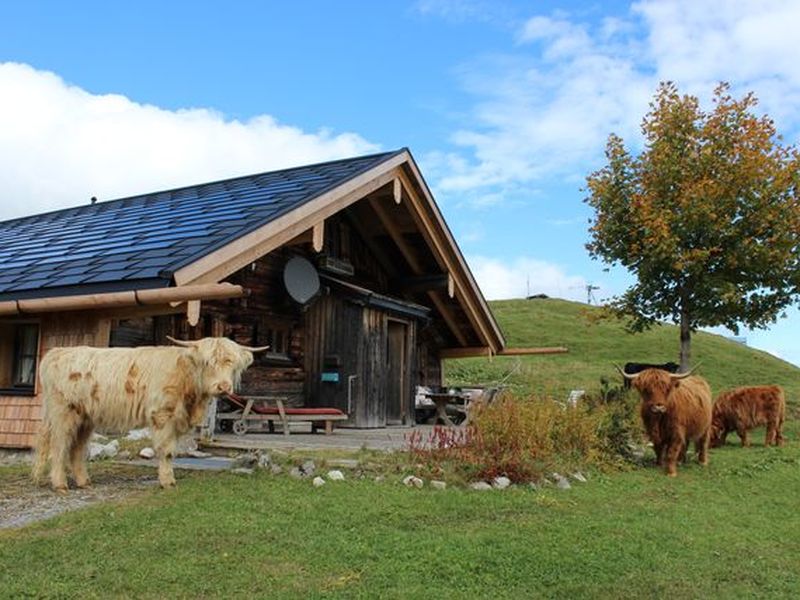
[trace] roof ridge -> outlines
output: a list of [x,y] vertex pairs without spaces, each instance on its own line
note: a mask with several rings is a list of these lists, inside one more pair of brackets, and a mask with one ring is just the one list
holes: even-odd
[[105,208],[112,204],[161,194],[174,193],[187,189],[220,184],[250,178],[254,178],[302,169],[309,169],[327,166],[337,163],[347,163],[361,160],[376,159],[383,156],[387,159],[408,150],[407,146],[400,149],[339,159],[335,159],[309,164],[305,164],[268,171],[247,174],[194,184],[182,186],[105,200],[94,203],[62,208],[13,218],[8,220],[0,221],[0,227],[24,220],[73,211],[78,211],[93,207]]

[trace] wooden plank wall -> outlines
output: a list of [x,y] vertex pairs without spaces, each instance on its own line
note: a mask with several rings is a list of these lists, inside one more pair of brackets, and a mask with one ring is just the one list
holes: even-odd
[[[50,348],[84,345],[104,347],[108,345],[110,326],[109,320],[98,317],[90,314],[60,314],[48,315],[40,320],[40,343],[39,352],[40,360]],[[41,399],[37,394],[33,396],[0,396],[0,447],[26,448],[34,445],[42,416]]]
[[28,448],[34,445],[35,439],[41,420],[41,402],[37,396],[0,396],[0,447],[15,448]]
[[[350,426],[361,428],[383,427],[387,425],[387,397],[389,371],[387,364],[387,313],[372,307],[366,307],[342,297],[332,295],[319,298],[306,312],[306,371],[308,375],[309,405],[332,407],[348,412],[348,377],[357,376],[351,385]],[[407,347],[405,396],[405,423],[413,423],[413,396],[419,375],[410,365],[417,365],[416,348],[416,322],[407,321]],[[322,372],[339,373],[339,382],[322,381]]]
[[[319,298],[310,306],[306,313],[306,333],[305,368],[308,375],[308,405],[337,408],[348,413],[348,376],[358,375],[352,386],[352,399],[354,411],[348,424],[354,426],[363,426],[357,414],[356,406],[362,394],[363,377],[359,372],[359,366],[362,361],[362,346],[359,342],[362,330],[361,308],[338,297],[325,295]],[[338,372],[339,382],[322,382],[322,372]]]

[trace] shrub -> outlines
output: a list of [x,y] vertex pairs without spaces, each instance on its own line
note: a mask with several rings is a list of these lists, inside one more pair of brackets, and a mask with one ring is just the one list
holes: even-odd
[[468,479],[491,479],[502,474],[517,482],[535,480],[552,470],[610,463],[629,452],[630,442],[638,438],[639,432],[637,417],[628,400],[608,403],[591,399],[579,402],[576,406],[564,405],[549,399],[533,398],[522,400],[506,397],[487,405],[474,409],[470,427],[457,429],[437,427],[426,438],[418,431],[407,437],[407,446],[417,464],[430,475],[449,473]]

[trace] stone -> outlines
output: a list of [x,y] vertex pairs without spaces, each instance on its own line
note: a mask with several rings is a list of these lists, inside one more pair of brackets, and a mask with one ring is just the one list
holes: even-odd
[[151,438],[151,432],[150,428],[143,428],[139,429],[134,429],[128,432],[124,438],[126,440],[133,441],[137,441]]
[[475,482],[471,483],[469,487],[473,490],[480,491],[493,490],[492,485],[488,483],[483,481],[478,481],[480,482]]
[[572,478],[576,481],[580,482],[581,483],[587,483],[587,480],[585,476],[580,472],[576,472],[572,474]]
[[572,390],[569,395],[567,402],[571,407],[576,407],[578,403],[585,395],[585,390]]
[[97,432],[93,432],[90,439],[98,443],[105,444],[109,439],[108,437],[102,434]]
[[384,480],[385,482],[385,476],[381,475],[377,475],[374,479],[375,482],[378,483],[382,483]]
[[147,447],[140,449],[139,455],[141,458],[150,459],[154,458],[155,456],[155,452],[152,448],[148,447]]
[[313,483],[314,487],[319,487],[324,486],[326,482],[322,477],[318,476],[313,479],[312,483]]
[[430,482],[430,486],[434,489],[438,490],[442,490],[446,489],[447,485],[444,481],[433,480]]
[[495,478],[492,482],[492,486],[496,489],[500,489],[500,490],[508,488],[511,484],[511,480],[504,476],[500,476]]
[[300,468],[304,475],[308,476],[313,475],[316,469],[316,466],[313,460],[307,460],[302,464]]
[[257,463],[257,457],[252,453],[246,453],[238,456],[234,459],[233,464],[233,468],[254,468]]
[[116,457],[117,460],[126,460],[126,461],[131,459],[131,453],[127,450],[123,450],[118,453]]
[[208,458],[214,455],[211,453],[198,450],[194,450],[186,453],[186,456],[193,458]]
[[327,473],[327,478],[332,481],[343,481],[345,478],[343,473],[339,470],[332,470]]
[[258,455],[257,466],[262,469],[266,469],[270,468],[272,464],[271,455],[267,453],[262,453]]
[[300,467],[293,467],[289,472],[289,476],[296,479],[301,479],[304,477],[304,473]]
[[528,486],[532,491],[538,491],[541,489],[541,485],[536,482],[530,482],[529,481]]
[[559,489],[570,489],[571,485],[566,477],[563,476],[558,473],[552,473],[552,477],[555,484]]
[[244,475],[251,475],[254,473],[254,469],[250,468],[240,467],[239,468],[235,468],[231,470],[232,473]]
[[270,470],[273,475],[278,475],[282,473],[283,472],[283,468],[279,465],[275,464],[270,465]]
[[107,458],[112,458],[116,456],[119,450],[119,440],[113,440],[106,444],[95,442],[89,442],[88,455],[89,460],[97,460]]
[[416,476],[410,475],[405,477],[402,482],[405,486],[410,487],[422,488],[424,485],[424,481]]

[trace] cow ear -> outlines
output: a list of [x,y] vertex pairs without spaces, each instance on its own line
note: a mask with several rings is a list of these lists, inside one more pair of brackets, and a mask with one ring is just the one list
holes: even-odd
[[198,347],[194,346],[195,347],[187,347],[185,355],[192,364],[196,367],[202,367],[206,362],[204,355]]

